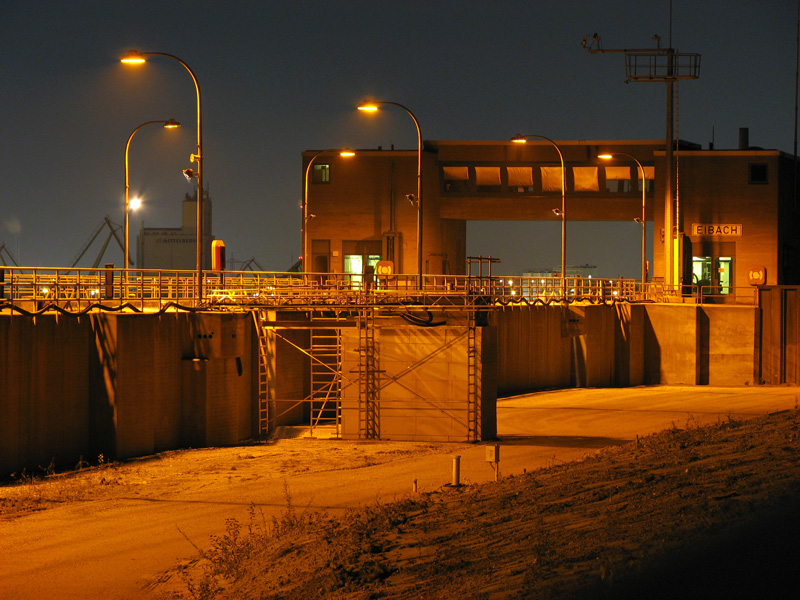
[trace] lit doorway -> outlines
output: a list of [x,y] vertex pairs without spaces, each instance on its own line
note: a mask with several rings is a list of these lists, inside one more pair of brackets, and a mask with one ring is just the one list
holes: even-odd
[[343,272],[350,275],[350,281],[354,284],[361,284],[363,274],[369,274],[374,273],[376,264],[381,260],[381,240],[347,241],[343,241],[344,259]]
[[692,256],[692,283],[702,295],[730,295],[733,291],[733,258],[728,256],[715,257],[709,256]]

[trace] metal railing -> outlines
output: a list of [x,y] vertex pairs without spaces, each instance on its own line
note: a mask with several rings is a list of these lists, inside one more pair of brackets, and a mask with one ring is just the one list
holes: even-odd
[[171,306],[193,309],[245,309],[258,306],[297,307],[328,305],[366,305],[393,303],[433,306],[544,304],[567,302],[642,302],[755,303],[755,289],[687,286],[668,287],[655,282],[645,284],[633,279],[602,279],[587,277],[521,277],[453,275],[425,275],[420,279],[417,275],[401,274],[387,276],[332,273],[289,273],[246,271],[205,273],[201,298],[196,297],[196,271],[186,271],[56,268],[0,267],[0,307],[11,304],[28,311],[41,311],[49,307],[72,312],[79,312],[95,307],[119,310],[127,308],[140,311],[162,310]]

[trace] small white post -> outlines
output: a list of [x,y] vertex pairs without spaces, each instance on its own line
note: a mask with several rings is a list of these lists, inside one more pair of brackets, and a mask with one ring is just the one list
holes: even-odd
[[460,456],[453,456],[452,481],[452,486],[460,486]]

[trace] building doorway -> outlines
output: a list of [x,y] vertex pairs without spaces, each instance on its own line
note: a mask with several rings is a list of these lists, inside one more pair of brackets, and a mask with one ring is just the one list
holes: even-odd
[[727,256],[692,256],[692,283],[702,295],[729,295],[733,293],[733,257]]
[[344,256],[343,259],[343,269],[344,273],[349,274],[351,282],[360,284],[364,274],[369,274],[374,273],[376,264],[382,259],[381,252],[382,240],[370,240],[350,241],[344,240],[343,245]]

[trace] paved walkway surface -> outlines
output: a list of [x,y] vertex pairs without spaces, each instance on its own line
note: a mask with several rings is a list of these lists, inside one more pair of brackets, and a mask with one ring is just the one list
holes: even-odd
[[[331,472],[301,473],[229,489],[222,485],[208,491],[162,498],[121,498],[91,502],[78,502],[0,522],[0,598],[6,600],[52,598],[64,600],[94,598],[113,600],[154,597],[147,587],[158,581],[163,571],[197,554],[185,536],[204,546],[210,535],[223,533],[226,519],[233,517],[246,521],[248,508],[254,503],[268,515],[281,513],[286,507],[284,481],[289,482],[294,506],[335,512],[349,507],[408,496],[416,478],[420,492],[435,490],[452,481],[453,454],[460,456],[460,482],[475,483],[493,480],[496,475],[486,459],[486,444],[452,444],[452,452],[404,458],[378,465]],[[617,389],[585,389],[544,392],[503,399],[498,402],[498,427],[501,475],[515,474],[583,457],[589,453],[674,426],[678,428],[736,418],[746,418],[798,407],[799,387],[726,388],[661,386]]]

